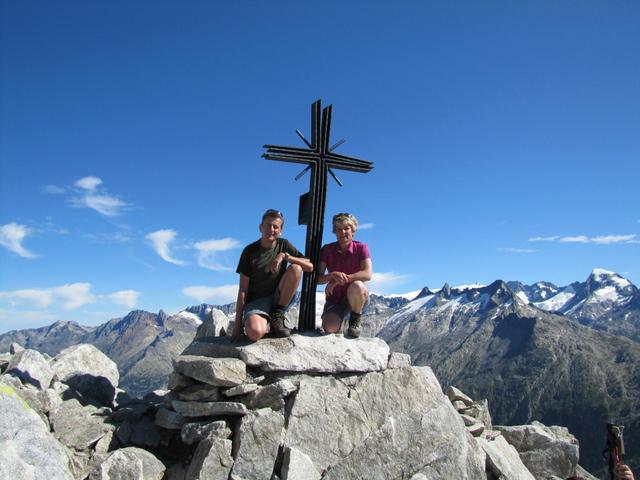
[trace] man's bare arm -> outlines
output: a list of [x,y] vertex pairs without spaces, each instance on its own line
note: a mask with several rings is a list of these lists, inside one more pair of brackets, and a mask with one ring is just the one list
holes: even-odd
[[246,300],[246,297],[250,281],[249,277],[243,274],[240,274],[239,287],[236,304],[236,314],[233,331],[231,336],[234,341],[240,338],[242,331],[243,326],[242,323],[243,313]]

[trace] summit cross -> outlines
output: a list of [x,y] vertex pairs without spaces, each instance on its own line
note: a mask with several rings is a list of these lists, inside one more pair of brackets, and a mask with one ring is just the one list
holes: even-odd
[[295,131],[308,148],[301,148],[270,145],[263,145],[267,152],[262,155],[265,159],[305,164],[308,166],[296,177],[297,181],[306,171],[311,170],[309,192],[301,198],[299,218],[299,223],[307,225],[305,252],[306,257],[310,259],[314,266],[313,272],[304,274],[302,288],[300,312],[298,322],[298,330],[315,330],[316,300],[315,302],[318,272],[317,267],[319,261],[323,232],[327,183],[327,174],[330,174],[341,187],[343,185],[331,169],[339,169],[367,173],[374,167],[372,162],[333,153],[334,150],[344,142],[344,139],[329,147],[332,112],[332,104],[321,110],[321,99],[311,105],[311,143],[306,139],[300,131]]

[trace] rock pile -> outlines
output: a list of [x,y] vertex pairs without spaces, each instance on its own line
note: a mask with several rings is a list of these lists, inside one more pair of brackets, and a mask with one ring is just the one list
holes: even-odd
[[476,402],[452,386],[444,394],[430,367],[412,367],[409,355],[390,352],[386,342],[376,338],[347,339],[340,335],[303,334],[283,339],[264,339],[258,342],[232,344],[227,337],[198,337],[174,362],[168,391],[156,392],[143,400],[132,400],[119,390],[116,365],[89,344],[69,348],[53,359],[15,345],[11,353],[0,355],[0,478],[71,480],[105,480],[119,478],[138,480],[224,480],[405,479],[409,480],[458,478],[471,480],[564,478],[577,472],[578,448],[574,438],[564,429],[537,424],[520,427],[493,427],[486,401]]

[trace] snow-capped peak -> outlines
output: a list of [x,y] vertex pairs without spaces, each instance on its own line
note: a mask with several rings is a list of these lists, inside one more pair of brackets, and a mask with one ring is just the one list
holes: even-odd
[[199,325],[203,323],[201,319],[195,314],[184,310],[177,313],[176,316],[187,319],[191,320],[197,325]]

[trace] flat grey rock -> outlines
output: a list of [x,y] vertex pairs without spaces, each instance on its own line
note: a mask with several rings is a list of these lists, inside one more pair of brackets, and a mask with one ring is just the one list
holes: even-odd
[[8,386],[0,386],[0,447],[0,478],[17,480],[25,478],[55,480],[74,480],[69,467],[69,459],[64,447],[51,435],[47,426],[39,416],[21,399],[16,391]]
[[186,421],[186,418],[178,413],[170,410],[166,408],[162,407],[156,413],[155,420],[155,424],[160,427],[170,430],[181,430]]
[[226,422],[222,420],[219,421],[207,422],[200,422],[186,423],[181,430],[181,437],[184,443],[190,445],[201,441],[209,437],[214,438],[226,439],[230,437],[232,432],[227,426]]
[[232,441],[209,437],[199,443],[188,469],[185,480],[228,480],[234,461],[231,455],[232,445]]
[[51,363],[55,379],[67,384],[83,394],[94,398],[105,404],[111,404],[115,396],[119,380],[118,365],[94,346],[89,344],[79,344],[67,348],[54,357]]
[[39,352],[35,350],[27,349],[15,353],[10,360],[5,372],[20,378],[23,383],[29,383],[43,390],[49,387],[53,376],[53,371],[50,366],[48,360]]
[[575,470],[578,465],[579,453],[578,441],[565,427],[553,426],[548,427],[539,422],[532,422],[532,425],[512,426],[498,426],[494,428],[502,433],[505,438],[518,452],[523,462],[536,478],[544,478],[552,474],[564,478],[574,475]]
[[240,357],[248,366],[257,367],[265,371],[311,372],[324,373],[363,372],[379,371],[387,367],[389,355],[389,347],[384,341],[378,338],[370,338],[348,339],[340,335],[295,334],[287,338],[273,339],[264,339],[249,345],[238,347]]
[[86,449],[95,443],[107,433],[116,427],[108,423],[108,419],[105,415],[100,415],[97,408],[89,405],[83,406],[75,397],[62,402],[60,406],[54,411],[50,413],[50,419],[53,432],[56,438],[64,445],[78,450]]
[[411,356],[408,354],[396,352],[392,352],[390,355],[387,368],[391,369],[400,368],[411,367]]
[[246,365],[242,361],[232,358],[211,358],[202,356],[182,355],[173,359],[174,368],[177,372],[194,379],[213,386],[232,387],[243,383],[246,377]]
[[232,342],[230,337],[204,337],[200,338],[196,338],[183,352],[182,355],[204,356],[214,358],[240,358],[238,347],[244,345],[248,345],[251,343],[247,341],[240,341],[236,343]]
[[221,398],[220,387],[203,384],[195,384],[178,391],[178,399],[185,401],[217,401]]
[[114,480],[118,479],[127,480],[162,480],[166,469],[163,463],[158,460],[154,455],[142,449],[134,447],[122,448],[111,453],[104,462],[89,475],[89,480]]
[[503,436],[498,436],[491,440],[480,438],[476,439],[479,444],[487,455],[490,467],[494,475],[498,478],[506,480],[535,480],[535,478],[523,463],[515,448],[507,442]]
[[185,402],[177,400],[172,400],[172,406],[177,412],[185,417],[198,417],[205,416],[228,415],[246,415],[248,411],[246,406],[244,404],[237,402]]
[[269,408],[275,410],[280,410],[284,408],[285,402],[285,398],[295,392],[298,388],[294,383],[287,379],[283,379],[268,385],[261,387],[250,393],[240,401],[252,409]]
[[284,452],[284,457],[282,467],[282,471],[281,480],[320,480],[321,476],[311,460],[307,455],[292,447],[287,447]]
[[231,478],[235,480],[252,479],[269,479],[273,471],[276,458],[283,434],[284,424],[284,416],[280,413],[266,408],[251,412],[242,419],[240,426],[236,433],[235,444],[239,445],[235,458],[235,462],[232,469]]
[[456,401],[460,401],[464,402],[467,406],[471,406],[474,402],[470,397],[463,392],[457,388],[453,386],[449,386],[445,393],[452,402]]
[[232,397],[241,395],[245,395],[258,389],[258,385],[254,383],[249,383],[243,384],[228,389],[223,391],[222,394],[226,397]]

